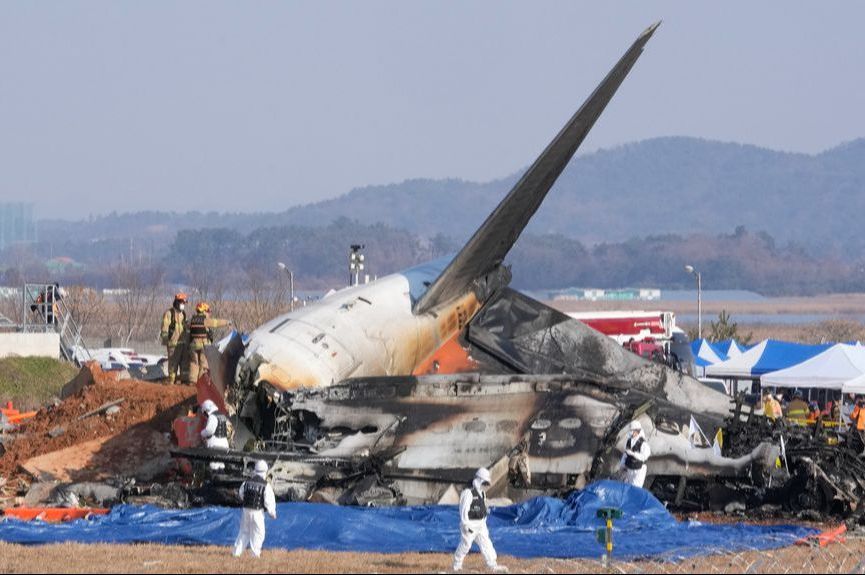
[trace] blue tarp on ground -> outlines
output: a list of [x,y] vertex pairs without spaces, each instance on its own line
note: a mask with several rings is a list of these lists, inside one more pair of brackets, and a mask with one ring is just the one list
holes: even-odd
[[[775,548],[791,544],[798,539],[816,533],[811,529],[794,526],[710,525],[689,522],[679,522],[647,491],[612,481],[601,481],[573,494],[565,500],[541,497],[516,505],[495,509],[488,522],[495,547],[500,554],[522,557],[598,557],[602,550],[595,538],[595,530],[603,524],[595,515],[600,507],[616,507],[624,510],[624,518],[615,522],[615,554],[620,557],[663,557],[671,559],[720,552]],[[266,548],[397,553],[402,552],[453,552],[458,543],[458,512],[455,506],[434,506],[373,509],[303,503],[278,504],[278,520],[267,520]],[[205,544],[226,546],[232,544],[239,524],[240,510],[227,508],[204,508],[178,511],[125,505],[114,508],[108,516],[58,525],[8,520],[0,524],[0,540],[13,543],[36,544],[63,542],[102,543],[151,543],[189,545]]]

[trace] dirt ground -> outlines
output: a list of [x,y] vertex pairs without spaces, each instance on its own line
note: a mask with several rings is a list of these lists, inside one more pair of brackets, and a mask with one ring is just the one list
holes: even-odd
[[[169,433],[171,421],[178,413],[184,410],[182,406],[195,395],[194,387],[170,386],[133,380],[116,380],[116,373],[105,373],[95,363],[88,366],[93,376],[94,383],[85,387],[80,393],[67,399],[55,407],[44,408],[17,431],[22,436],[6,445],[6,452],[0,458],[0,476],[8,479],[8,485],[12,485],[18,480],[30,480],[19,467],[31,458],[102,439],[113,437],[137,426],[143,426],[160,433]],[[110,416],[102,414],[79,420],[81,416],[105,404],[123,398],[119,412]],[[59,427],[65,432],[53,438],[49,432]]]
[[[301,550],[295,551],[265,550],[261,559],[256,560],[249,556],[239,559],[232,558],[227,547],[171,547],[155,545],[91,545],[65,544],[38,546],[19,546],[0,542],[0,572],[50,573],[55,572],[84,573],[273,573],[287,572],[308,573],[440,573],[450,571],[451,555],[436,553],[376,554],[368,553],[342,553]],[[865,539],[849,539],[845,542],[824,547],[794,546],[771,551],[709,556],[675,562],[649,561],[625,562],[614,560],[611,572],[636,573],[862,573]],[[601,562],[594,560],[531,559],[523,560],[505,556],[499,559],[513,573],[591,573],[604,572]],[[487,572],[478,553],[472,553],[465,562],[464,569],[467,573]]]

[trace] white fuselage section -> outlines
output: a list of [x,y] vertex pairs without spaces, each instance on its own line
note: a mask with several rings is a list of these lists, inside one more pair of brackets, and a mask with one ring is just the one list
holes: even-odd
[[332,385],[350,377],[404,375],[411,374],[416,366],[465,325],[479,307],[476,297],[470,293],[429,313],[416,315],[412,311],[413,303],[439,274],[446,262],[438,261],[397,274],[390,275],[369,284],[355,286],[332,293],[315,304],[275,318],[253,332],[241,363],[253,377],[252,383],[266,381],[281,390]]

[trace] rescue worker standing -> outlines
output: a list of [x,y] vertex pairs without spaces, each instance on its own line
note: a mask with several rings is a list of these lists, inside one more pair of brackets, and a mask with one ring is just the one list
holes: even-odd
[[816,425],[822,417],[822,413],[817,402],[811,402],[809,405],[809,410],[807,420],[808,425]]
[[852,444],[855,445],[856,451],[862,453],[865,448],[865,401],[861,396],[857,396],[853,410],[850,417],[852,430],[850,431],[853,438]]
[[189,336],[189,356],[188,383],[196,384],[201,373],[209,368],[204,351],[205,347],[213,342],[213,329],[230,325],[230,321],[210,318],[210,305],[205,302],[199,302],[196,307],[196,312],[190,320],[188,328]]
[[780,402],[768,390],[764,392],[763,403],[763,407],[764,415],[772,420],[781,419],[783,416],[783,411]]
[[462,491],[459,505],[460,527],[460,541],[453,558],[453,571],[461,571],[464,559],[469,552],[473,542],[477,542],[480,551],[488,567],[492,570],[498,572],[506,572],[507,568],[497,564],[497,556],[491,541],[486,523],[489,512],[486,501],[486,490],[491,484],[490,472],[484,468],[479,468],[471,485]]
[[166,346],[169,385],[182,380],[181,370],[184,363],[185,345],[185,333],[186,319],[185,306],[187,302],[187,296],[183,293],[176,293],[172,307],[163,314],[160,335],[162,345]]
[[786,418],[800,425],[804,425],[807,421],[809,410],[809,405],[803,400],[803,394],[801,390],[796,390],[794,394],[794,399],[788,404]]
[[[207,415],[207,419],[205,427],[201,432],[201,436],[204,441],[207,448],[225,451],[230,450],[229,437],[229,423],[228,419],[225,415],[218,412],[218,408],[212,400],[205,400],[201,406],[203,412]],[[224,469],[224,463],[218,462],[211,462],[209,466],[211,470],[217,471]]]
[[637,487],[642,488],[644,484],[647,473],[646,461],[651,457],[651,451],[641,425],[637,420],[631,422],[629,429],[630,435],[625,446],[625,451],[620,461],[619,468],[625,470],[625,482]]
[[239,493],[243,508],[239,532],[235,542],[233,556],[240,557],[248,546],[255,557],[260,557],[261,552],[265,537],[265,524],[264,511],[268,513],[272,519],[276,519],[276,504],[273,489],[266,479],[268,468],[266,461],[258,460],[255,464],[255,475],[250,479],[244,481],[240,488]]

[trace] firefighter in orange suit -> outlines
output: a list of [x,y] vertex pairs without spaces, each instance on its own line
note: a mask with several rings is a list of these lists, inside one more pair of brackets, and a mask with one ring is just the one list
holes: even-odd
[[160,335],[161,343],[166,347],[169,385],[183,380],[182,373],[186,348],[186,317],[185,306],[187,302],[187,296],[183,293],[176,293],[172,307],[163,314]]

